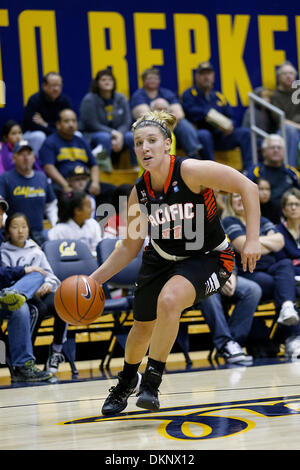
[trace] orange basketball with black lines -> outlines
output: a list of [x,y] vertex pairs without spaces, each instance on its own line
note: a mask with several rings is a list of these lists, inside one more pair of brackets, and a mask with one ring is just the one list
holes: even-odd
[[55,309],[62,320],[72,325],[88,325],[97,319],[102,313],[104,308],[105,298],[104,291],[98,282],[92,278],[84,275],[73,275],[62,281],[55,293],[54,301]]

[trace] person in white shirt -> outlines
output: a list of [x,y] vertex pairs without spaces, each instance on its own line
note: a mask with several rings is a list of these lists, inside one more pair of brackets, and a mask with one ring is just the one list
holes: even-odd
[[58,205],[58,211],[59,223],[49,230],[48,235],[48,240],[63,239],[74,239],[79,240],[86,244],[94,256],[96,254],[96,248],[98,244],[102,239],[102,232],[99,224],[92,216],[92,208],[90,196],[85,192],[71,192],[63,195],[60,199]]
[[54,294],[61,282],[54,273],[47,259],[45,254],[35,241],[29,238],[30,229],[29,220],[25,214],[17,212],[8,216],[5,224],[5,228],[4,232],[6,241],[1,246],[1,257],[3,265],[12,267],[21,266],[39,266],[45,273],[44,281],[30,301],[39,311],[42,316],[47,315],[54,317],[54,334],[53,341],[49,349],[49,354],[46,365],[46,370],[54,375],[58,371],[59,363],[64,362],[64,357],[62,353],[63,345],[67,328],[67,324],[57,315],[54,304]]

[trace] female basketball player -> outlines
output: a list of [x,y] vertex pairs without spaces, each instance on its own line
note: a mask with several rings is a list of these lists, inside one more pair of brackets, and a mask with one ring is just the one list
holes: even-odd
[[[128,235],[109,257],[91,276],[102,284],[125,267],[139,252],[150,229],[150,241],[144,252],[142,266],[137,280],[134,305],[134,322],[126,343],[124,367],[116,387],[112,387],[101,411],[106,415],[120,413],[127,405],[128,396],[138,391],[137,406],[155,411],[159,410],[158,391],[167,358],[177,337],[180,318],[182,311],[220,289],[229,278],[234,264],[234,257],[216,213],[216,204],[212,188],[226,192],[237,192],[242,196],[246,212],[247,234],[242,255],[243,268],[252,272],[260,256],[259,229],[260,212],[257,186],[237,171],[229,167],[213,162],[170,156],[171,132],[176,123],[175,117],[169,113],[153,111],[147,113],[134,123],[133,128],[136,155],[145,172],[137,181],[130,195],[128,209]],[[149,353],[147,367],[142,379],[137,370],[149,346]]]

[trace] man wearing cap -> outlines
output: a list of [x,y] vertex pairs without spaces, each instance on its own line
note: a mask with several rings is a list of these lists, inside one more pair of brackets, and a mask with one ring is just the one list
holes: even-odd
[[[27,300],[33,297],[35,293],[43,283],[45,272],[38,266],[31,266],[25,267],[19,266],[15,267],[3,266],[0,253],[0,320],[7,319],[7,328],[10,359],[13,368],[12,381],[38,382],[47,380],[53,377],[51,373],[41,371],[35,365],[35,358],[33,354],[33,349],[31,337],[31,319],[30,312]],[[4,213],[8,211],[9,206],[6,200],[0,195],[0,246],[4,238],[2,227]]]
[[85,166],[78,165],[72,169],[69,173],[67,179],[69,185],[71,189],[71,191],[76,192],[85,191],[90,196],[92,208],[92,212],[94,219],[96,216],[96,204],[95,197],[87,192],[87,187],[89,179],[89,171]]
[[198,138],[197,133],[193,126],[186,118],[183,110],[178,98],[173,91],[160,86],[161,81],[160,76],[160,71],[156,68],[145,69],[142,75],[143,87],[136,90],[133,94],[130,101],[130,105],[133,117],[136,121],[143,113],[150,111],[152,102],[158,98],[164,98],[169,104],[169,111],[177,117],[177,124],[174,131],[178,146],[183,149],[187,156],[194,158],[198,158],[201,152],[202,146]]
[[214,68],[210,62],[202,62],[198,67],[195,74],[195,86],[191,87],[184,91],[182,98],[182,102],[183,108],[188,119],[198,127],[198,137],[203,146],[202,155],[207,159],[214,160],[214,149],[219,150],[229,150],[240,146],[243,163],[243,169],[247,170],[252,164],[251,139],[251,133],[249,128],[236,127],[233,111],[224,95],[217,91],[213,90],[215,78]]
[[9,204],[9,214],[16,212],[22,212],[28,217],[31,231],[31,236],[40,246],[46,239],[44,228],[44,216],[46,215],[52,226],[57,223],[57,200],[52,188],[43,172],[34,170],[33,168],[35,157],[31,146],[27,140],[22,140],[15,145],[13,152],[13,160],[15,164],[15,168],[0,175],[0,192]]

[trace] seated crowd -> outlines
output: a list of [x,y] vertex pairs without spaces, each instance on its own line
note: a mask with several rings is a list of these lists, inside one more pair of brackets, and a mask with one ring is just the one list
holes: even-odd
[[[199,306],[209,327],[217,354],[228,363],[252,364],[253,358],[267,354],[270,332],[261,319],[253,317],[260,302],[274,301],[277,314],[278,344],[284,344],[287,358],[300,358],[300,323],[295,301],[300,295],[300,186],[298,170],[298,145],[300,138],[300,105],[292,104],[291,95],[296,71],[291,63],[285,62],[277,70],[278,85],[276,91],[260,87],[254,91],[260,98],[284,111],[286,115],[284,140],[278,119],[274,113],[260,105],[255,106],[255,121],[268,135],[264,139],[258,138],[259,161],[253,165],[249,109],[245,110],[242,125],[238,123],[233,110],[224,95],[214,88],[215,72],[211,62],[203,62],[198,67],[190,87],[179,97],[170,89],[161,87],[160,71],[156,68],[146,69],[142,75],[142,87],[136,90],[128,101],[117,89],[117,80],[109,69],[98,71],[81,103],[78,117],[73,108],[71,99],[62,93],[63,79],[57,72],[51,72],[43,77],[41,90],[28,99],[22,124],[12,119],[2,125],[0,149],[0,238],[1,247],[0,270],[0,321],[6,320],[11,359],[14,370],[12,380],[39,381],[49,379],[64,359],[62,352],[67,326],[55,313],[54,294],[60,282],[53,272],[41,248],[46,240],[69,238],[82,240],[95,256],[97,244],[105,237],[124,236],[126,224],[126,201],[133,186],[124,183],[118,186],[101,181],[101,172],[111,172],[124,150],[128,149],[132,168],[141,174],[142,170],[136,158],[131,127],[133,121],[150,109],[166,109],[177,117],[171,149],[176,155],[176,147],[190,158],[214,160],[215,150],[229,150],[240,147],[243,173],[258,185],[261,205],[261,228],[260,237],[262,256],[253,273],[245,273],[241,268],[239,255],[245,239],[245,222],[241,196],[217,194],[219,211],[225,231],[236,253],[236,265],[234,273],[220,292],[204,300]],[[36,368],[30,333],[30,310],[45,309],[54,317],[54,336],[45,370]],[[110,203],[115,209],[104,225],[97,215],[97,208]]]

